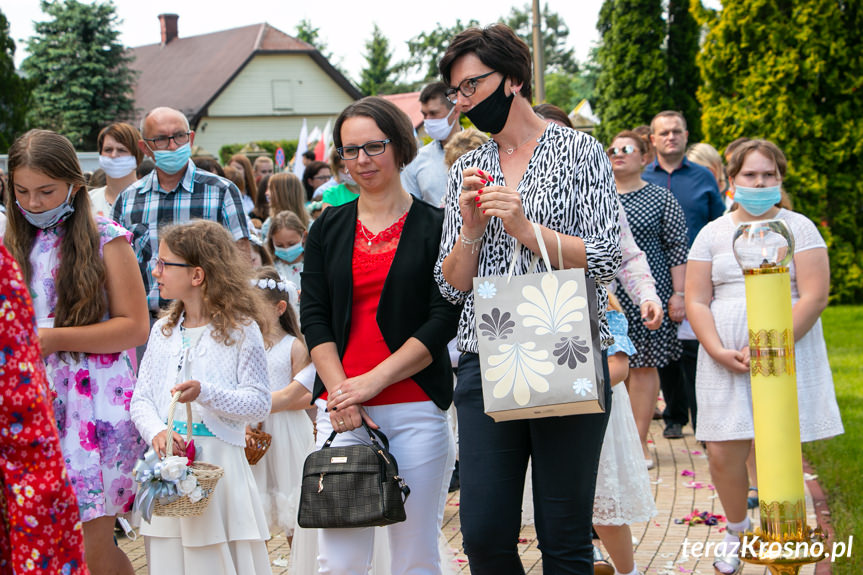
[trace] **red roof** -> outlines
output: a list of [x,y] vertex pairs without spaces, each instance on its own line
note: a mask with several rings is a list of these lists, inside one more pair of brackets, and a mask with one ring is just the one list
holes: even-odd
[[423,117],[421,111],[421,107],[419,99],[420,91],[415,92],[387,95],[382,95],[382,97],[392,102],[408,115],[414,128],[417,129],[423,124]]
[[167,106],[183,111],[194,127],[199,118],[206,114],[206,108],[239,73],[254,55],[261,53],[306,53],[352,97],[360,98],[362,94],[311,45],[284,33],[266,23],[262,23],[196,36],[175,38],[166,44],[152,44],[131,49],[135,59],[131,67],[139,73],[135,90],[135,104],[139,117],[156,106]]

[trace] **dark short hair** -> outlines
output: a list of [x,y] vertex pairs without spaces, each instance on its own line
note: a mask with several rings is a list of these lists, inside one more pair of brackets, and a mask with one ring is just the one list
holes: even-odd
[[680,119],[683,125],[683,129],[687,131],[687,123],[685,118],[681,112],[673,110],[664,110],[655,115],[650,124],[650,133],[653,134],[654,132],[654,124],[657,119],[664,117],[674,117]]
[[97,137],[97,150],[101,155],[105,136],[109,135],[119,143],[126,147],[132,156],[136,157],[136,163],[140,163],[143,157],[143,153],[138,146],[138,143],[141,138],[140,132],[134,127],[125,123],[114,123],[107,126],[100,131]]
[[474,27],[463,31],[454,37],[439,63],[439,69],[445,84],[451,85],[451,78],[450,74],[453,63],[462,56],[469,53],[475,54],[483,64],[523,85],[519,93],[530,102],[532,98],[531,77],[531,55],[529,47],[515,33],[511,28],[503,24],[497,23],[483,28]]
[[535,113],[544,119],[551,120],[555,120],[570,128],[573,128],[573,124],[567,114],[560,108],[554,105],[546,103],[540,104],[533,107]]
[[450,109],[455,105],[451,102],[450,102],[446,95],[448,88],[448,86],[442,82],[434,82],[425,86],[420,93],[419,100],[421,104],[425,104],[435,98],[439,99]]
[[351,104],[343,110],[337,119],[333,131],[333,143],[336,148],[342,147],[341,127],[347,119],[354,117],[367,117],[373,120],[381,131],[391,140],[390,145],[394,149],[396,164],[402,168],[413,160],[417,152],[417,145],[413,133],[413,127],[409,118],[403,111],[390,101],[376,96],[369,96]]
[[315,152],[312,150],[306,150],[302,155],[303,157],[313,161],[317,158],[316,157]]

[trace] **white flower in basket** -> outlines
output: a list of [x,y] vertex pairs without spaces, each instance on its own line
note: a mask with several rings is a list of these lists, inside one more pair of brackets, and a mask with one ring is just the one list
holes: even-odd
[[[179,517],[198,515],[205,511],[217,482],[223,476],[223,469],[219,466],[199,461],[189,462],[189,458],[172,455],[173,441],[169,440],[166,447],[167,453],[161,460],[154,449],[149,449],[142,460],[138,461],[134,470],[135,478],[139,485],[133,509],[140,512],[146,521],[150,521],[152,515]],[[173,411],[181,393],[177,392],[174,396],[169,411],[167,429],[173,429]],[[186,443],[192,442],[191,425],[187,425]],[[186,403],[187,421],[192,421],[191,405]]]

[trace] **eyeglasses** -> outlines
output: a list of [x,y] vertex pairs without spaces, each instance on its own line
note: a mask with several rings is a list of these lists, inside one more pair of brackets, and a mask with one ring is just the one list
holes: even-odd
[[173,140],[178,147],[184,145],[189,142],[191,131],[187,131],[185,132],[179,132],[169,136],[159,136],[149,139],[144,137],[144,141],[150,143],[152,148],[159,150],[167,150],[170,144],[170,140]]
[[[310,178],[310,179],[315,180],[319,180],[324,181],[328,180],[332,177],[329,173],[325,175],[317,175]],[[368,150],[366,153],[368,154]],[[376,154],[372,154],[370,155],[374,155]]]
[[451,103],[456,104],[457,102],[457,93],[461,93],[465,97],[469,97],[475,94],[478,86],[478,81],[495,73],[495,71],[490,71],[490,72],[477,76],[463,80],[456,88],[449,88],[445,93],[446,97]]
[[367,142],[360,146],[344,146],[337,148],[339,156],[344,160],[352,160],[358,158],[360,150],[363,150],[367,156],[376,156],[384,153],[386,148],[386,144],[390,143],[391,139],[386,139],[384,140],[375,140]]
[[178,263],[168,262],[161,258],[157,258],[155,265],[155,271],[160,274],[163,273],[165,266],[181,267],[192,268],[196,266],[190,264],[184,263]]
[[626,145],[622,147],[611,147],[606,150],[607,156],[612,157],[621,154],[627,155],[633,153],[635,150],[635,146],[631,145]]

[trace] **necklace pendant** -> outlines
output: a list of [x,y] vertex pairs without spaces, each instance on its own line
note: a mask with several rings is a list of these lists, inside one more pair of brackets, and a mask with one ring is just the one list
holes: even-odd
[[368,240],[367,245],[370,246],[372,245],[372,241],[370,240]]
[[514,153],[515,149],[513,148],[509,148],[505,150],[508,155],[512,155]]

